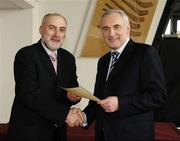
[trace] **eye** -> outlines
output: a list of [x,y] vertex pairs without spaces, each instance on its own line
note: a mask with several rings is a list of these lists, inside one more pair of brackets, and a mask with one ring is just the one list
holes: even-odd
[[114,30],[118,30],[122,27],[118,24],[113,26]]
[[66,27],[61,27],[60,30],[60,32],[66,32]]
[[106,26],[101,29],[104,31],[109,31],[109,27],[106,27]]
[[50,30],[55,30],[55,26],[51,25],[49,27]]

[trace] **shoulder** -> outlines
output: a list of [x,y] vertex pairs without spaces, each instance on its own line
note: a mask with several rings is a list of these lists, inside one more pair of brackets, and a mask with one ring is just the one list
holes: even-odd
[[59,48],[58,50],[58,54],[64,58],[69,59],[73,59],[74,61],[75,58],[73,54],[66,50],[62,48]]
[[72,53],[71,53],[65,49],[63,48],[59,48],[58,51],[59,52],[64,55],[71,56],[73,56]]
[[109,64],[110,59],[111,55],[111,52],[109,52],[107,53],[101,57],[99,59],[97,63],[97,65],[98,69],[105,66]]
[[103,62],[104,61],[109,60],[109,59],[111,56],[111,52],[109,50],[109,52],[105,54],[101,57],[99,58],[99,62]]
[[143,43],[138,43],[134,42],[134,47],[133,45],[134,50],[140,52],[144,54],[149,53],[147,54],[152,53],[157,53],[157,49],[150,45]]
[[154,47],[150,45],[141,43],[134,43],[134,48],[136,49],[134,49],[136,53],[135,52],[136,56],[137,56],[141,57],[141,60],[159,60],[160,57],[157,49]]
[[27,46],[23,47],[17,51],[16,56],[17,57],[24,56],[29,57],[27,56],[33,57],[34,56],[36,51],[35,52],[36,48],[33,46],[36,46],[37,43]]
[[149,45],[144,43],[140,43],[134,42],[134,47],[135,49],[144,51],[152,47],[152,46]]

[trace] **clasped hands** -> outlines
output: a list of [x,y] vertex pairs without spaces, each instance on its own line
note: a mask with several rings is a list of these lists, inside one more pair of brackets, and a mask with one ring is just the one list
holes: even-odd
[[[82,126],[85,121],[85,118],[82,112],[79,108],[70,108],[70,109],[65,121],[68,125],[68,126],[72,127],[77,126]],[[67,92],[67,97],[70,101],[75,102],[77,102],[81,100],[81,97],[78,96],[70,92]]]
[[72,127],[77,126],[82,126],[85,121],[85,119],[84,115],[80,109],[78,108],[70,108],[70,109],[65,121],[66,122],[68,126]]
[[[68,114],[65,122],[69,125],[68,126],[72,127],[77,126],[83,126],[83,123],[87,122],[85,120],[85,116],[82,111],[78,108],[71,108]],[[102,100],[97,102],[97,104],[101,106],[105,111],[106,112],[108,112],[109,113],[118,111],[119,107],[118,98],[117,96],[110,96]]]

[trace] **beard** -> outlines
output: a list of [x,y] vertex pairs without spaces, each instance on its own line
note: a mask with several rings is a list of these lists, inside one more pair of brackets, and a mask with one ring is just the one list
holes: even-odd
[[61,41],[54,41],[50,39],[47,40],[42,38],[42,41],[47,48],[52,51],[54,51],[60,48],[62,45]]

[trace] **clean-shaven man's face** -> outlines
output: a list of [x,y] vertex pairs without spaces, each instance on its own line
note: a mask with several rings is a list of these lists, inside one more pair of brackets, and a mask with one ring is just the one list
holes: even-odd
[[101,22],[101,29],[103,37],[108,46],[112,49],[116,49],[121,47],[126,41],[129,36],[130,32],[130,28],[128,24],[127,26],[123,21],[121,16],[117,13],[111,13],[111,14],[104,16]]

